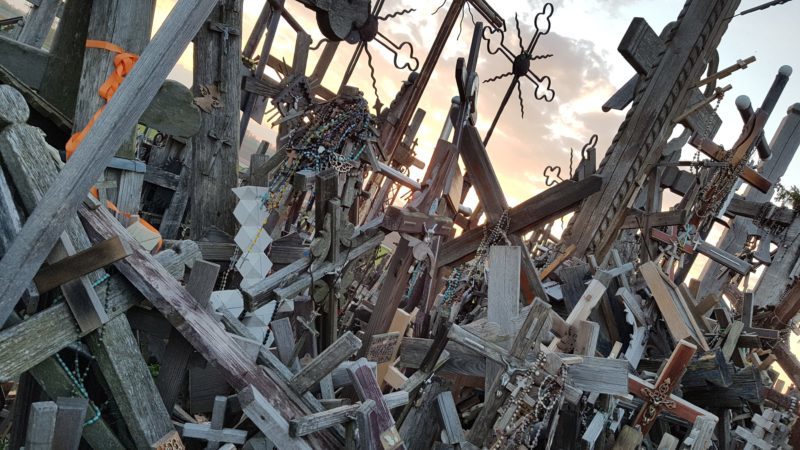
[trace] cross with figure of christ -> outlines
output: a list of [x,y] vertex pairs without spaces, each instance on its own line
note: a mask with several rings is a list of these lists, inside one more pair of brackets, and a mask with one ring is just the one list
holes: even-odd
[[698,417],[705,416],[717,419],[711,413],[688,402],[672,394],[673,390],[677,387],[688,365],[696,351],[698,347],[684,340],[680,340],[655,382],[651,383],[631,374],[628,377],[628,386],[631,394],[643,400],[645,403],[639,411],[633,425],[640,428],[643,435],[647,434],[654,424],[659,415],[664,411],[693,423]]

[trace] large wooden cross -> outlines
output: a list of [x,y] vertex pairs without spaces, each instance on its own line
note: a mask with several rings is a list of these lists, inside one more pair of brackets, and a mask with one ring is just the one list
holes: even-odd
[[635,19],[622,43],[623,55],[631,56],[630,61],[637,61],[633,56],[641,54],[636,50],[644,40],[636,38],[643,33],[657,38],[646,40],[661,49],[652,53],[651,65],[634,64],[638,70],[647,74],[641,80],[636,91],[632,108],[601,164],[601,172],[608,181],[602,190],[587,200],[565,233],[565,243],[576,243],[578,255],[593,250],[600,261],[610,251],[627,214],[627,206],[640,189],[639,184],[661,156],[661,150],[671,133],[676,120],[690,103],[695,84],[706,65],[706,59],[713,53],[729,23],[725,18],[733,15],[739,3],[717,0],[712,2],[695,0],[686,3],[668,41],[664,42],[640,19]]
[[673,390],[678,386],[683,375],[697,348],[696,346],[681,339],[654,383],[646,381],[632,374],[628,375],[628,385],[631,394],[645,401],[645,403],[639,411],[634,422],[635,426],[640,427],[642,434],[646,435],[655,423],[659,415],[663,412],[667,412],[693,423],[700,416],[714,417],[711,413],[688,402],[672,394]]

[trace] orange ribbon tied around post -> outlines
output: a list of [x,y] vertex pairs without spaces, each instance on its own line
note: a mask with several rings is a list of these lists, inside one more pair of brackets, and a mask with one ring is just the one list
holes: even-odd
[[[114,69],[106,80],[101,86],[98,91],[99,96],[108,103],[124,79],[132,69],[138,59],[138,55],[127,52],[118,46],[108,42],[96,40],[86,40],[86,48],[94,48],[103,49],[117,54],[114,59]],[[71,136],[65,147],[67,160],[71,157],[104,109],[106,105],[102,105],[97,111],[83,129]]]
[[[119,46],[105,41],[95,40],[86,40],[86,48],[92,48],[103,49],[116,54],[113,61],[114,69],[98,90],[99,96],[107,102],[99,108],[82,130],[72,135],[65,147],[67,160],[71,157],[90,130],[127,75],[129,74],[139,57],[135,54],[127,52]],[[107,208],[127,218],[133,218],[132,214],[120,210],[110,201],[106,201]],[[138,218],[139,222],[152,232],[158,234],[158,230],[142,218]],[[99,198],[97,187],[92,187],[91,193],[95,198]],[[155,251],[160,248],[163,241],[160,238]]]

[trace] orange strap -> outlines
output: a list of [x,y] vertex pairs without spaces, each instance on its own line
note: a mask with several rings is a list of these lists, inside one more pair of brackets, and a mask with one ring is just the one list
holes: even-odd
[[[104,99],[106,103],[112,98],[124,79],[130,72],[138,59],[138,55],[127,52],[120,47],[112,43],[98,40],[87,40],[85,46],[91,48],[103,49],[117,54],[114,58],[114,69],[106,80],[100,87],[98,91],[99,96]],[[98,109],[84,128],[80,131],[71,136],[65,147],[67,160],[71,157],[104,109],[105,104]],[[106,201],[107,208],[129,219],[133,217],[130,213],[120,211],[111,201]],[[147,228],[155,233],[159,232],[143,218],[137,219]],[[96,187],[91,187],[91,193],[95,198],[99,198],[99,193]],[[163,240],[159,239],[156,251],[161,247]]]
[[[124,51],[123,49],[116,45],[105,41],[93,40],[86,40],[86,48],[94,48],[103,49],[117,54],[114,59],[114,64],[115,68],[106,80],[101,86],[98,91],[99,96],[108,103],[124,79],[132,69],[138,59],[138,55]],[[66,144],[66,158],[69,159],[78,147],[97,119],[105,108],[105,103],[96,112],[84,128],[72,136]]]

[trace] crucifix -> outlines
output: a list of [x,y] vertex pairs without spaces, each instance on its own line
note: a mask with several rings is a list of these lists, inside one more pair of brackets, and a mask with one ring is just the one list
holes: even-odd
[[[772,263],[773,257],[766,258],[770,243],[775,237],[772,232],[775,225],[769,218],[779,213],[767,206],[765,211],[772,214],[768,218],[761,211],[762,205],[745,215],[744,208],[739,207],[749,205],[741,202],[753,202],[761,204],[768,202],[775,190],[771,189],[765,194],[748,185],[745,189],[742,200],[734,197],[729,204],[725,214],[734,216],[729,222],[729,228],[724,229],[719,241],[719,248],[731,252],[741,251],[751,237],[758,235],[759,239],[758,249],[754,255],[763,264]],[[774,182],[779,180],[785,173],[800,143],[800,104],[793,104],[788,110],[769,145],[773,156],[759,164],[758,172],[766,178]],[[731,281],[731,274],[719,274],[720,267],[714,263],[704,266],[698,290],[699,297],[711,292],[718,292]],[[784,250],[779,246],[778,254]],[[765,297],[762,292],[758,297]]]
[[688,402],[672,394],[673,390],[678,386],[683,375],[697,348],[696,346],[681,339],[658,376],[655,383],[651,383],[632,374],[628,374],[628,384],[630,393],[645,402],[635,418],[634,425],[640,428],[643,435],[648,433],[661,413],[668,412],[693,424],[698,417],[707,417],[716,418],[711,413]]
[[[595,195],[586,200],[564,233],[564,243],[577,245],[577,255],[592,251],[601,261],[613,246],[628,210],[627,206],[640,190],[640,183],[657,162],[675,124],[673,119],[680,115],[692,99],[695,81],[699,79],[708,59],[718,44],[728,24],[725,18],[733,15],[739,2],[716,1],[712,2],[694,0],[686,3],[668,42],[664,42],[642,19],[634,19],[620,47],[621,52],[642,76],[635,91],[633,106],[604,159],[600,164],[602,173],[610,181]],[[684,125],[696,129],[703,128],[691,122],[695,116],[702,125],[705,121],[696,113],[684,120]]]

